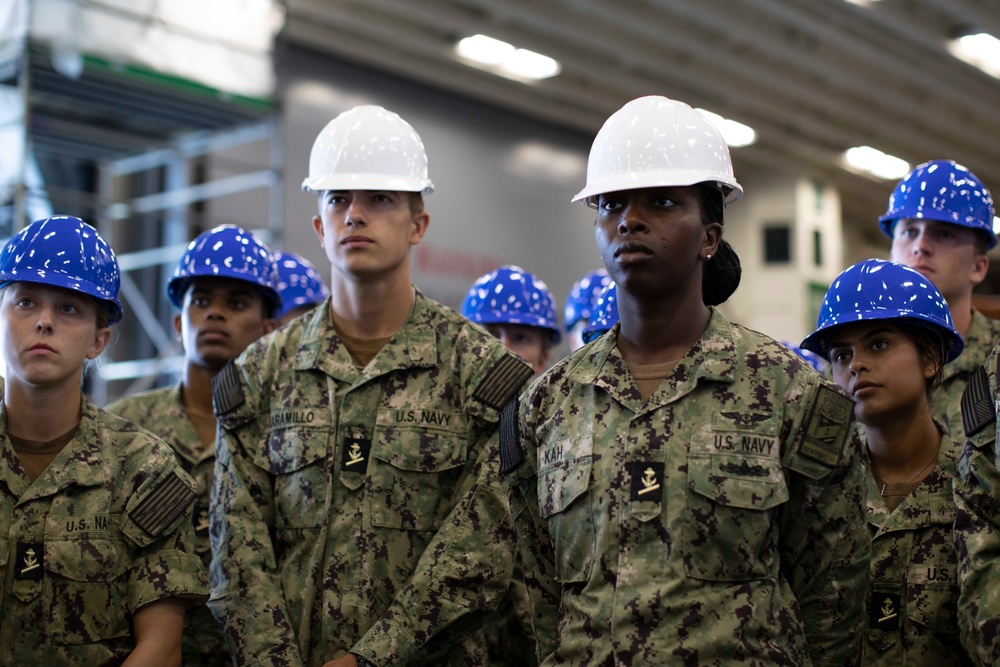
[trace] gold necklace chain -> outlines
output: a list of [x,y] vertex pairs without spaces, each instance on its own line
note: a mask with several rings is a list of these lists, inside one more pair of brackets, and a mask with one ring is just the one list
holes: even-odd
[[[910,484],[937,458],[939,451],[939,446],[927,461],[910,479],[904,482],[892,482],[895,484]],[[872,458],[872,464],[873,470],[882,480],[882,485],[880,491],[880,495],[884,497],[885,493],[884,493],[888,483],[881,474],[879,474],[874,458]]]

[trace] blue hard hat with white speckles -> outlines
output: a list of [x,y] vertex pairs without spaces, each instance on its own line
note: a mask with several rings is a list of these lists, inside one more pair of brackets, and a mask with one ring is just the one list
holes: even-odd
[[611,329],[619,320],[619,315],[617,303],[617,291],[615,282],[610,281],[599,295],[593,310],[589,318],[587,326],[583,329],[582,336],[584,343],[591,342]]
[[997,237],[993,229],[994,207],[990,192],[976,176],[965,167],[950,160],[933,160],[916,167],[898,183],[890,197],[886,213],[879,218],[880,229],[888,236],[892,237],[894,224],[900,219],[926,219],[970,228],[982,232],[987,240],[987,248],[991,250],[997,243]]
[[281,309],[275,314],[275,318],[279,319],[288,312],[298,307],[318,303],[327,298],[329,292],[319,272],[308,260],[294,253],[275,252],[274,257],[279,277],[279,281],[277,289],[282,301]]
[[253,234],[235,225],[222,225],[198,235],[188,246],[167,286],[168,298],[175,307],[182,308],[184,295],[191,281],[199,276],[231,278],[245,281],[254,284],[277,311],[281,308],[281,298],[277,290],[279,281],[278,272],[271,251]]
[[0,253],[0,288],[18,281],[39,283],[81,292],[96,298],[107,313],[109,325],[121,320],[123,311],[119,298],[120,272],[117,260],[110,246],[95,229],[78,218],[70,216],[54,216],[33,223],[11,238]]
[[920,273],[904,265],[884,260],[871,259],[851,266],[840,274],[828,290],[821,306],[816,330],[804,339],[800,347],[829,358],[829,330],[839,325],[860,321],[879,320],[901,320],[905,323],[924,326],[937,332],[942,338],[946,363],[958,357],[964,348],[963,340],[955,330],[947,303],[934,284]]
[[602,268],[588,273],[574,284],[567,299],[564,311],[564,326],[567,333],[580,321],[587,322],[601,292],[612,281],[606,270]]
[[547,330],[552,344],[557,344],[561,339],[554,299],[550,290],[544,282],[517,266],[504,266],[480,277],[471,287],[462,303],[461,314],[470,321],[480,324],[516,324],[541,328]]

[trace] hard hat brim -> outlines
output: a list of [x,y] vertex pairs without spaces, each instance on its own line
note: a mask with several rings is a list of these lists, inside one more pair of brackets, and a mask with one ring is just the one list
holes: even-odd
[[850,313],[850,317],[840,317],[826,323],[823,327],[818,329],[804,339],[799,347],[815,353],[829,361],[828,343],[832,330],[843,325],[858,322],[881,320],[893,320],[913,326],[920,326],[932,329],[940,335],[945,343],[945,363],[949,363],[958,357],[964,349],[964,342],[960,335],[941,326],[938,322],[917,313],[902,315],[898,311],[888,310],[869,310]]
[[572,198],[573,202],[582,201],[592,207],[592,198],[602,194],[620,191],[655,187],[690,186],[704,183],[717,188],[723,193],[726,204],[731,203],[742,197],[743,189],[736,180],[722,174],[707,174],[703,171],[662,170],[653,172],[620,173],[589,184]]
[[119,301],[109,298],[92,283],[70,276],[50,270],[19,269],[16,276],[10,275],[0,276],[0,288],[5,287],[14,282],[27,282],[57,287],[85,294],[97,300],[108,315],[108,325],[115,324],[122,319],[123,309]]
[[966,223],[956,221],[942,214],[940,218],[922,213],[914,213],[905,215],[895,212],[894,213],[880,216],[878,221],[881,231],[892,240],[894,226],[897,221],[903,218],[932,220],[944,224],[949,224],[980,232],[986,239],[986,247],[988,251],[998,244],[998,237],[992,229],[987,229],[977,221],[973,220]]
[[302,191],[322,192],[332,190],[344,191],[357,190],[416,192],[426,195],[432,194],[434,190],[433,183],[428,179],[415,179],[383,174],[363,173],[361,174],[336,174],[304,179],[302,186]]
[[283,302],[279,292],[267,285],[254,280],[247,279],[245,275],[207,270],[173,277],[168,283],[167,290],[168,299],[173,306],[179,310],[183,310],[183,304],[184,296],[193,280],[201,278],[221,278],[240,281],[249,285],[258,291],[261,295],[272,307],[275,312],[281,310]]

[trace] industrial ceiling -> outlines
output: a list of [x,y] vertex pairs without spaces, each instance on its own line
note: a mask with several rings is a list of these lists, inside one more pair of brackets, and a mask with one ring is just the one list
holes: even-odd
[[[881,245],[873,220],[883,212],[894,182],[857,175],[841,167],[842,152],[865,144],[915,164],[934,158],[952,158],[971,168],[995,193],[1000,191],[1000,81],[953,57],[946,48],[950,38],[973,31],[1000,35],[1000,3],[996,0],[883,0],[860,5],[842,0],[378,0],[287,0],[283,40],[591,134],[625,101],[648,93],[664,94],[752,126],[758,133],[757,144],[733,150],[737,173],[764,172],[805,174],[829,180],[840,189],[845,225]],[[556,58],[563,65],[560,75],[528,85],[475,69],[456,60],[453,49],[457,39],[479,33]]]

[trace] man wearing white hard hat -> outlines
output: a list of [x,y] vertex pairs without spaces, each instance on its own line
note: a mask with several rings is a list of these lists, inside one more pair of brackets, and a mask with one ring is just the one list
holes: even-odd
[[597,245],[617,292],[618,324],[543,374],[501,418],[501,460],[533,611],[541,665],[851,665],[857,660],[871,547],[863,512],[863,471],[850,398],[777,341],[726,320],[716,308],[737,288],[740,262],[722,238],[724,205],[742,196],[724,140],[712,124],[685,103],[654,96],[633,100],[609,118],[592,144],[586,187],[574,198],[594,208]]
[[[456,598],[456,582],[425,580],[420,567],[448,551],[427,546],[451,544],[449,513],[473,488],[501,409],[520,391],[533,370],[492,337],[451,310],[427,298],[411,285],[410,250],[424,238],[429,222],[422,197],[433,192],[423,145],[415,130],[397,114],[377,106],[359,106],[336,117],[316,137],[303,189],[318,194],[319,212],[311,221],[331,264],[331,296],[315,309],[255,344],[216,378],[214,399],[220,426],[211,526],[213,556],[211,609],[224,629],[236,664],[301,665],[484,664],[484,649],[471,621],[447,627],[437,622],[439,607],[459,608],[462,616],[476,601]],[[509,585],[511,562],[495,562],[496,574],[476,595],[499,598]],[[421,609],[400,600],[421,599]]]

